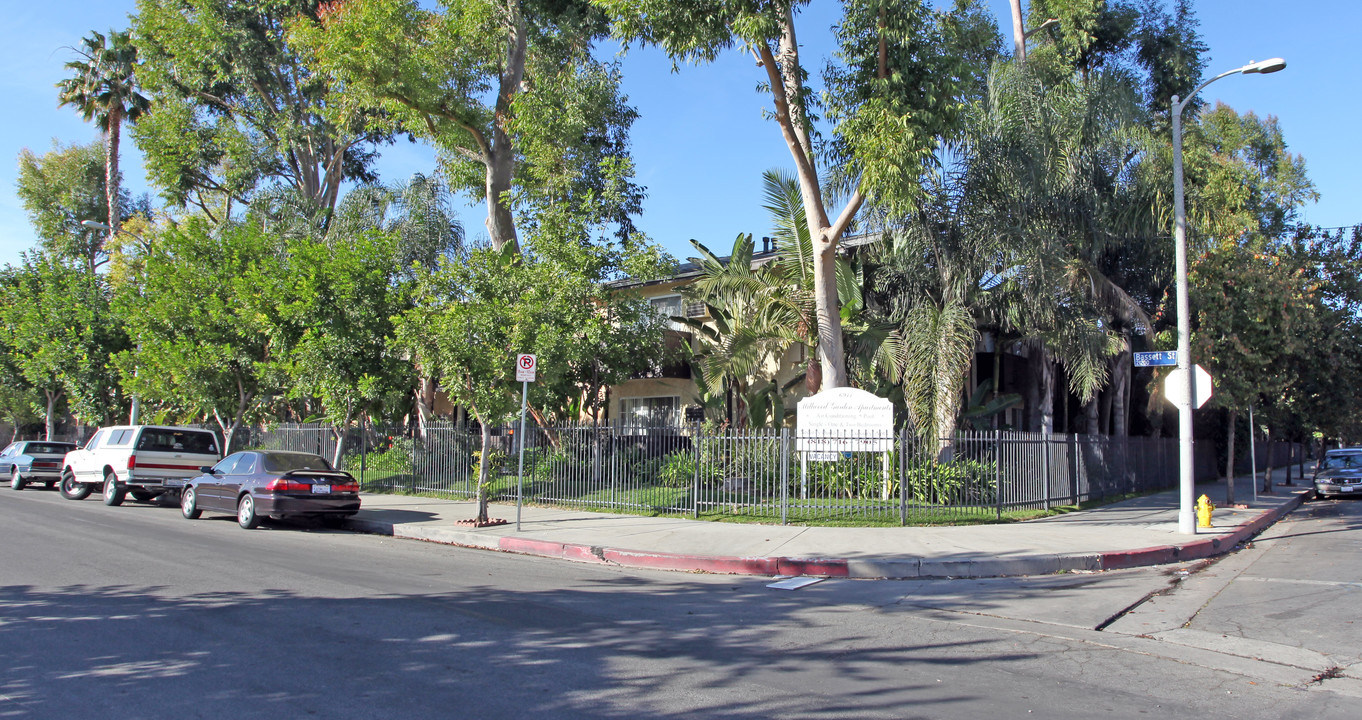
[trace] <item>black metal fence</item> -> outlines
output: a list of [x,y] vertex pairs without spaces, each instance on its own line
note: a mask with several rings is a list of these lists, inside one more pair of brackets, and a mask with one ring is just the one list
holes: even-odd
[[458,499],[476,499],[480,462],[488,462],[487,495],[493,501],[514,501],[521,491],[525,502],[592,510],[676,514],[711,519],[739,516],[766,522],[810,524],[919,524],[997,519],[1015,511],[1036,510],[1176,486],[1178,479],[1177,439],[966,431],[937,443],[924,443],[907,430],[884,436],[824,437],[820,450],[813,450],[792,430],[752,430],[639,427],[614,425],[528,428],[525,439],[523,485],[518,482],[519,445],[514,427],[493,429],[486,459],[482,457],[480,429],[436,423],[413,435],[393,428],[352,428],[338,435],[328,425],[282,426],[252,432],[236,446],[304,450],[333,458],[337,441],[342,442],[342,467],[356,475],[367,489],[434,493]]

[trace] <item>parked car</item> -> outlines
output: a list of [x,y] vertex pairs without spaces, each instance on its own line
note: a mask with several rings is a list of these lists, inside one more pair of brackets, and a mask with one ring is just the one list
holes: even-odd
[[11,489],[21,490],[29,483],[42,482],[50,489],[60,479],[64,455],[77,448],[74,443],[32,440],[15,442],[0,451],[0,467],[9,473]]
[[1327,451],[1324,459],[1316,467],[1313,482],[1317,498],[1354,495],[1362,496],[1362,448],[1343,448]]
[[100,428],[84,446],[66,454],[61,477],[61,492],[64,497],[75,500],[85,499],[96,487],[102,488],[104,504],[112,506],[120,505],[129,492],[136,500],[148,501],[166,492],[177,492],[187,479],[196,475],[201,467],[217,462],[221,456],[216,435],[210,431],[187,427],[135,425]]
[[235,513],[239,525],[247,530],[257,527],[262,517],[308,517],[320,519],[327,527],[339,527],[347,518],[356,514],[360,507],[359,484],[349,473],[335,470],[327,460],[312,453],[266,450],[234,453],[213,466],[202,468],[203,474],[192,479],[181,492],[181,511],[186,519],[198,519],[204,511]]

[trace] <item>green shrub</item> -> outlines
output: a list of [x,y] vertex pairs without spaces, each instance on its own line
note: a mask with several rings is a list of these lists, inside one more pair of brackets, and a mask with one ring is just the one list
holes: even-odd
[[958,460],[953,462],[940,464],[933,462],[908,468],[906,475],[906,484],[912,498],[920,502],[931,504],[991,504],[996,502],[997,494],[995,463],[970,460]]
[[698,464],[699,483],[703,487],[722,482],[723,475],[719,467],[701,462],[697,463],[696,453],[689,451],[682,451],[667,455],[662,461],[658,476],[659,481],[666,487],[679,488],[691,487],[696,479]]

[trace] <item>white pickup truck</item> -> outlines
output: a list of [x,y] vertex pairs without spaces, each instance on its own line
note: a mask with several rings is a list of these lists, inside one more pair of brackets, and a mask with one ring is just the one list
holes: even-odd
[[97,487],[101,487],[105,505],[119,506],[130,492],[135,499],[146,501],[166,492],[177,492],[187,479],[199,475],[201,467],[214,465],[221,457],[217,436],[210,431],[184,427],[134,425],[100,428],[84,446],[68,453],[64,458],[60,489],[62,496],[74,500],[84,499]]

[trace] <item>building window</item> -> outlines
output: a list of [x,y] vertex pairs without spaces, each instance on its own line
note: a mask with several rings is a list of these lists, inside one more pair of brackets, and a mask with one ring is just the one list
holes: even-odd
[[680,413],[680,396],[662,396],[656,397],[621,398],[620,422],[627,427],[673,427],[679,425]]
[[683,332],[691,330],[685,324],[670,320],[673,317],[684,316],[685,309],[680,295],[668,295],[649,299],[650,306],[665,320],[669,320],[668,324],[672,329]]

